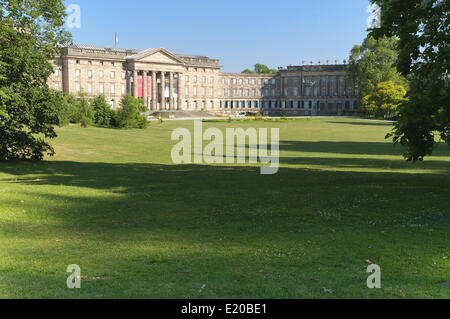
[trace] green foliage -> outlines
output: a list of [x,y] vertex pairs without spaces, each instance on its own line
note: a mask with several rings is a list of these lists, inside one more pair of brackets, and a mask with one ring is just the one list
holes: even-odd
[[399,108],[398,119],[393,131],[388,137],[393,137],[394,142],[402,144],[407,149],[404,155],[409,161],[422,161],[426,155],[432,155],[438,137],[447,142],[450,148],[450,89],[449,81],[450,55],[450,0],[411,0],[407,1],[399,0],[371,0],[381,8],[382,23],[380,28],[370,30],[370,34],[376,38],[381,38],[387,36],[394,36],[398,38],[398,57],[396,65],[399,72],[411,79],[411,86],[408,92],[409,100]]
[[[79,123],[78,110],[76,104],[76,100],[74,96],[69,94],[64,93],[63,91],[53,91],[55,97],[54,102],[56,103],[57,115],[57,120],[55,125],[62,126],[66,126],[71,122],[75,123]],[[77,117],[76,121],[72,120]]]
[[255,64],[254,67],[254,71],[253,71],[249,69],[245,69],[242,73],[247,74],[277,74],[278,71],[275,69],[271,69],[265,65],[263,64]]
[[111,125],[111,121],[114,116],[114,112],[108,104],[105,96],[101,94],[95,97],[91,100],[91,103],[93,107],[94,113],[94,123],[98,125],[107,126]]
[[140,128],[140,129],[148,127],[148,122],[146,118],[138,112],[142,108],[142,104],[140,100],[133,97],[129,95],[124,95],[120,102],[121,109],[120,107],[115,116],[115,123],[117,127],[122,128]]
[[362,107],[367,116],[372,117],[378,117],[376,118],[384,117],[393,118],[396,114],[397,109],[400,104],[405,101],[406,90],[402,86],[394,84],[391,80],[386,82],[382,82],[378,84],[376,89],[373,93],[366,96],[362,99]]
[[90,101],[85,94],[80,93],[77,100],[78,113],[80,121],[81,126],[85,128],[90,126],[93,122],[94,118],[94,111],[93,106],[92,106]]
[[360,102],[362,102],[362,98],[373,93],[376,89],[378,84],[382,82],[392,81],[394,83],[406,87],[407,85],[406,79],[396,70],[395,63],[398,57],[397,42],[395,38],[382,37],[376,41],[373,37],[369,37],[364,40],[363,45],[356,45],[352,48],[347,69],[346,81],[350,84],[356,83],[359,87],[359,94]]
[[67,105],[66,118],[67,116],[66,122],[73,123],[80,123],[81,118],[78,109],[77,101],[75,96],[71,94],[66,94],[66,101]]
[[0,160],[11,160],[26,159],[41,160],[45,154],[54,155],[53,149],[44,139],[56,137],[53,125],[59,123],[59,96],[47,87],[46,83],[53,70],[52,66],[48,61],[58,55],[63,44],[69,42],[69,35],[64,28],[65,8],[61,0],[29,0],[25,2],[16,0],[5,0],[0,2],[0,98]]

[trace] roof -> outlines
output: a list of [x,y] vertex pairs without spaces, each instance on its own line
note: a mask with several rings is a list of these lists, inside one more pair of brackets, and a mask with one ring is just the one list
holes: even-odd
[[[81,49],[94,50],[109,51],[125,53],[137,55],[154,50],[155,50],[155,48],[151,48],[144,50],[131,49],[121,48],[117,48],[102,46],[89,45],[81,44],[72,44],[66,46],[70,48]],[[187,54],[176,54],[175,52],[175,55],[181,58],[185,58],[204,59],[210,60],[212,59],[208,57],[203,55]]]
[[186,58],[203,59],[210,59],[209,57],[205,56],[189,54],[175,54],[178,56],[182,58]]
[[117,48],[102,46],[87,45],[81,44],[71,44],[71,45],[66,46],[70,48],[80,49],[95,50],[108,51],[124,53],[129,53],[136,54],[142,51],[134,49]]

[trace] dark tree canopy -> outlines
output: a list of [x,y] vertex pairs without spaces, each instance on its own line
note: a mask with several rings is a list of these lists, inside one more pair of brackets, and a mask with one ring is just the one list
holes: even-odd
[[0,160],[34,159],[38,160],[42,159],[45,153],[53,155],[53,148],[43,139],[56,137],[53,125],[58,123],[58,100],[60,95],[49,89],[46,83],[53,70],[50,62],[59,54],[59,50],[63,44],[68,43],[70,36],[64,29],[65,8],[61,0],[1,0],[0,6]]
[[394,142],[404,145],[407,149],[405,156],[408,160],[414,161],[421,160],[427,155],[431,155],[436,144],[436,137],[441,137],[450,147],[450,98],[449,77],[450,55],[450,0],[372,0],[372,3],[377,4],[381,9],[381,28],[370,29],[370,34],[376,38],[395,36],[398,40],[398,49],[399,53],[396,65],[399,72],[408,77],[411,83],[408,95],[408,100],[399,107],[399,119],[389,137],[393,137]]

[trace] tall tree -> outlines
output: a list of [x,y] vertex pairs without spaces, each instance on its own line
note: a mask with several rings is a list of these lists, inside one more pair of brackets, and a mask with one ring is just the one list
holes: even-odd
[[396,65],[399,72],[411,79],[411,84],[408,94],[408,100],[399,107],[399,119],[395,125],[392,133],[387,137],[393,137],[394,142],[404,145],[407,150],[404,155],[410,161],[422,161],[426,155],[431,155],[439,137],[450,145],[450,89],[449,85],[450,47],[450,0],[371,0],[373,4],[378,5],[381,11],[381,23],[379,28],[370,29],[370,34],[379,39],[386,36],[394,36],[398,38],[398,46],[399,54]]
[[64,29],[65,8],[62,0],[0,0],[0,64],[3,66],[0,73],[0,106],[0,160],[33,159],[38,160],[42,159],[45,153],[53,156],[54,150],[43,138],[52,138],[56,136],[53,125],[58,123],[58,103],[54,103],[57,96],[47,85],[46,81],[53,71],[50,61],[59,55],[62,45],[68,43],[71,35]]
[[352,48],[347,69],[347,82],[352,84],[357,83],[359,87],[359,95],[360,101],[368,95],[374,93],[379,83],[390,81],[398,85],[406,86],[406,80],[396,69],[395,64],[398,56],[397,47],[397,40],[393,37],[382,37],[377,40],[372,37],[368,37],[363,41],[362,45],[356,45]]

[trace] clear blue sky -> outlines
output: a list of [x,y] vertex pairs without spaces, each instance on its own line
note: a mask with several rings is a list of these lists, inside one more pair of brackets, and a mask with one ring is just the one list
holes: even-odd
[[81,7],[81,29],[71,29],[74,43],[108,46],[114,46],[114,32],[118,33],[119,47],[141,49],[163,47],[173,52],[205,55],[219,59],[224,72],[240,72],[247,67],[251,68],[256,63],[262,63],[274,68],[279,66],[298,65],[303,60],[308,61],[342,60],[348,57],[351,47],[364,39],[366,34],[366,21],[369,15],[366,11],[369,4],[369,0],[202,0],[66,0],[65,5],[76,4]]

